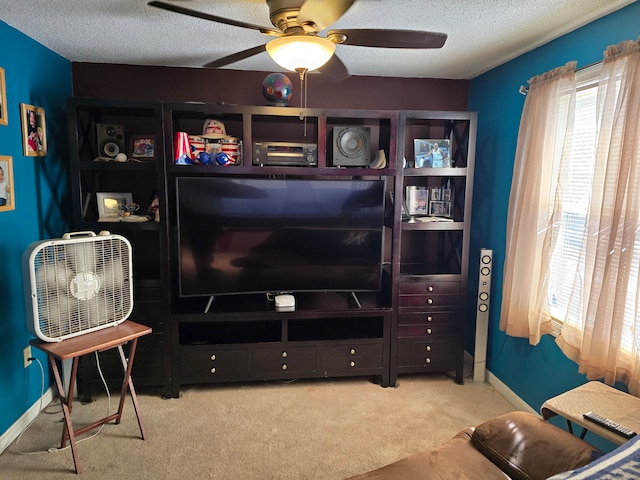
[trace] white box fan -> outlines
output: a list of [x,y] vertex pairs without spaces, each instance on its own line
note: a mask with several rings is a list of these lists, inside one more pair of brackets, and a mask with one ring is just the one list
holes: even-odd
[[30,331],[40,339],[47,342],[55,342],[118,324],[126,320],[133,310],[133,292],[131,244],[126,238],[103,231],[97,235],[93,232],[79,232],[67,233],[60,239],[45,240],[32,243],[23,254],[23,275],[27,305],[28,323]]

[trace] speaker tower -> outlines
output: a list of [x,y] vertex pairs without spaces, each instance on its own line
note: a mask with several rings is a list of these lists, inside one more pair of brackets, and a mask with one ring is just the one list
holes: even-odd
[[118,153],[125,153],[124,140],[124,127],[120,125],[103,124],[99,123],[96,125],[97,133],[97,140],[99,156],[115,158]]
[[333,166],[368,166],[370,163],[370,127],[333,126]]
[[486,382],[486,358],[488,334],[489,307],[491,283],[492,265],[492,258],[493,254],[492,250],[482,248],[480,251],[479,274],[476,316],[476,333],[474,355],[473,381],[478,382]]

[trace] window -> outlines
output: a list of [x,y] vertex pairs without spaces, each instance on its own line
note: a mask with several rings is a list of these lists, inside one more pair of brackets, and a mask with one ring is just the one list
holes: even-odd
[[[582,249],[587,239],[586,222],[590,199],[590,193],[593,180],[597,133],[597,116],[598,80],[601,64],[579,71],[576,75],[576,94],[575,117],[571,153],[566,164],[560,167],[559,177],[563,183],[560,199],[562,210],[558,239],[551,260],[550,272],[547,295],[550,313],[554,320],[554,333],[558,334],[563,322],[580,329],[585,313],[584,297],[582,289],[584,284],[585,255]],[[632,260],[631,274],[627,286],[629,292],[625,306],[624,325],[621,346],[624,353],[631,354],[634,341],[640,342],[640,336],[636,337],[634,324],[639,306],[635,303],[638,280],[637,274],[640,261],[640,240],[636,239],[636,253]]]
[[567,162],[560,167],[559,177],[563,184],[561,199],[562,209],[561,224],[555,251],[551,258],[550,275],[548,291],[548,301],[551,316],[558,321],[553,329],[558,332],[562,321],[579,326],[583,317],[582,304],[581,279],[584,273],[584,258],[580,251],[585,238],[585,221],[588,207],[593,171],[597,133],[596,124],[597,81],[601,63],[576,73],[576,93],[575,120],[571,152]]

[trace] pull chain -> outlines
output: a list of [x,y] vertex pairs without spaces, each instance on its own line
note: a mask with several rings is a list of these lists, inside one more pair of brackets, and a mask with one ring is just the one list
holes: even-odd
[[[304,111],[307,105],[307,83],[305,80],[305,75],[308,70],[303,68],[299,68],[295,70],[298,72],[300,81],[301,101],[301,110],[299,116],[300,120],[304,120],[304,136],[307,137],[307,120]],[[304,89],[304,94],[302,93]]]

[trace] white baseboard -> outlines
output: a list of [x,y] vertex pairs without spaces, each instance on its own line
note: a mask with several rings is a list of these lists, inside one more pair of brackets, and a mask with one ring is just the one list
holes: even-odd
[[[538,415],[540,413],[536,411],[517,395],[504,383],[488,370],[486,370],[486,383],[488,383],[496,389],[507,401],[513,405],[516,410],[525,411]],[[464,353],[465,357],[465,363],[472,366],[475,364],[473,356],[469,352],[465,351]]]
[[38,415],[42,409],[51,403],[54,398],[54,388],[52,385],[44,394],[41,399],[39,399],[6,431],[0,437],[0,454],[23,432]]
[[488,383],[494,387],[498,392],[504,396],[506,400],[510,402],[517,410],[529,412],[539,416],[539,412],[536,411],[525,402],[510,389],[501,381],[494,375],[488,370]]

